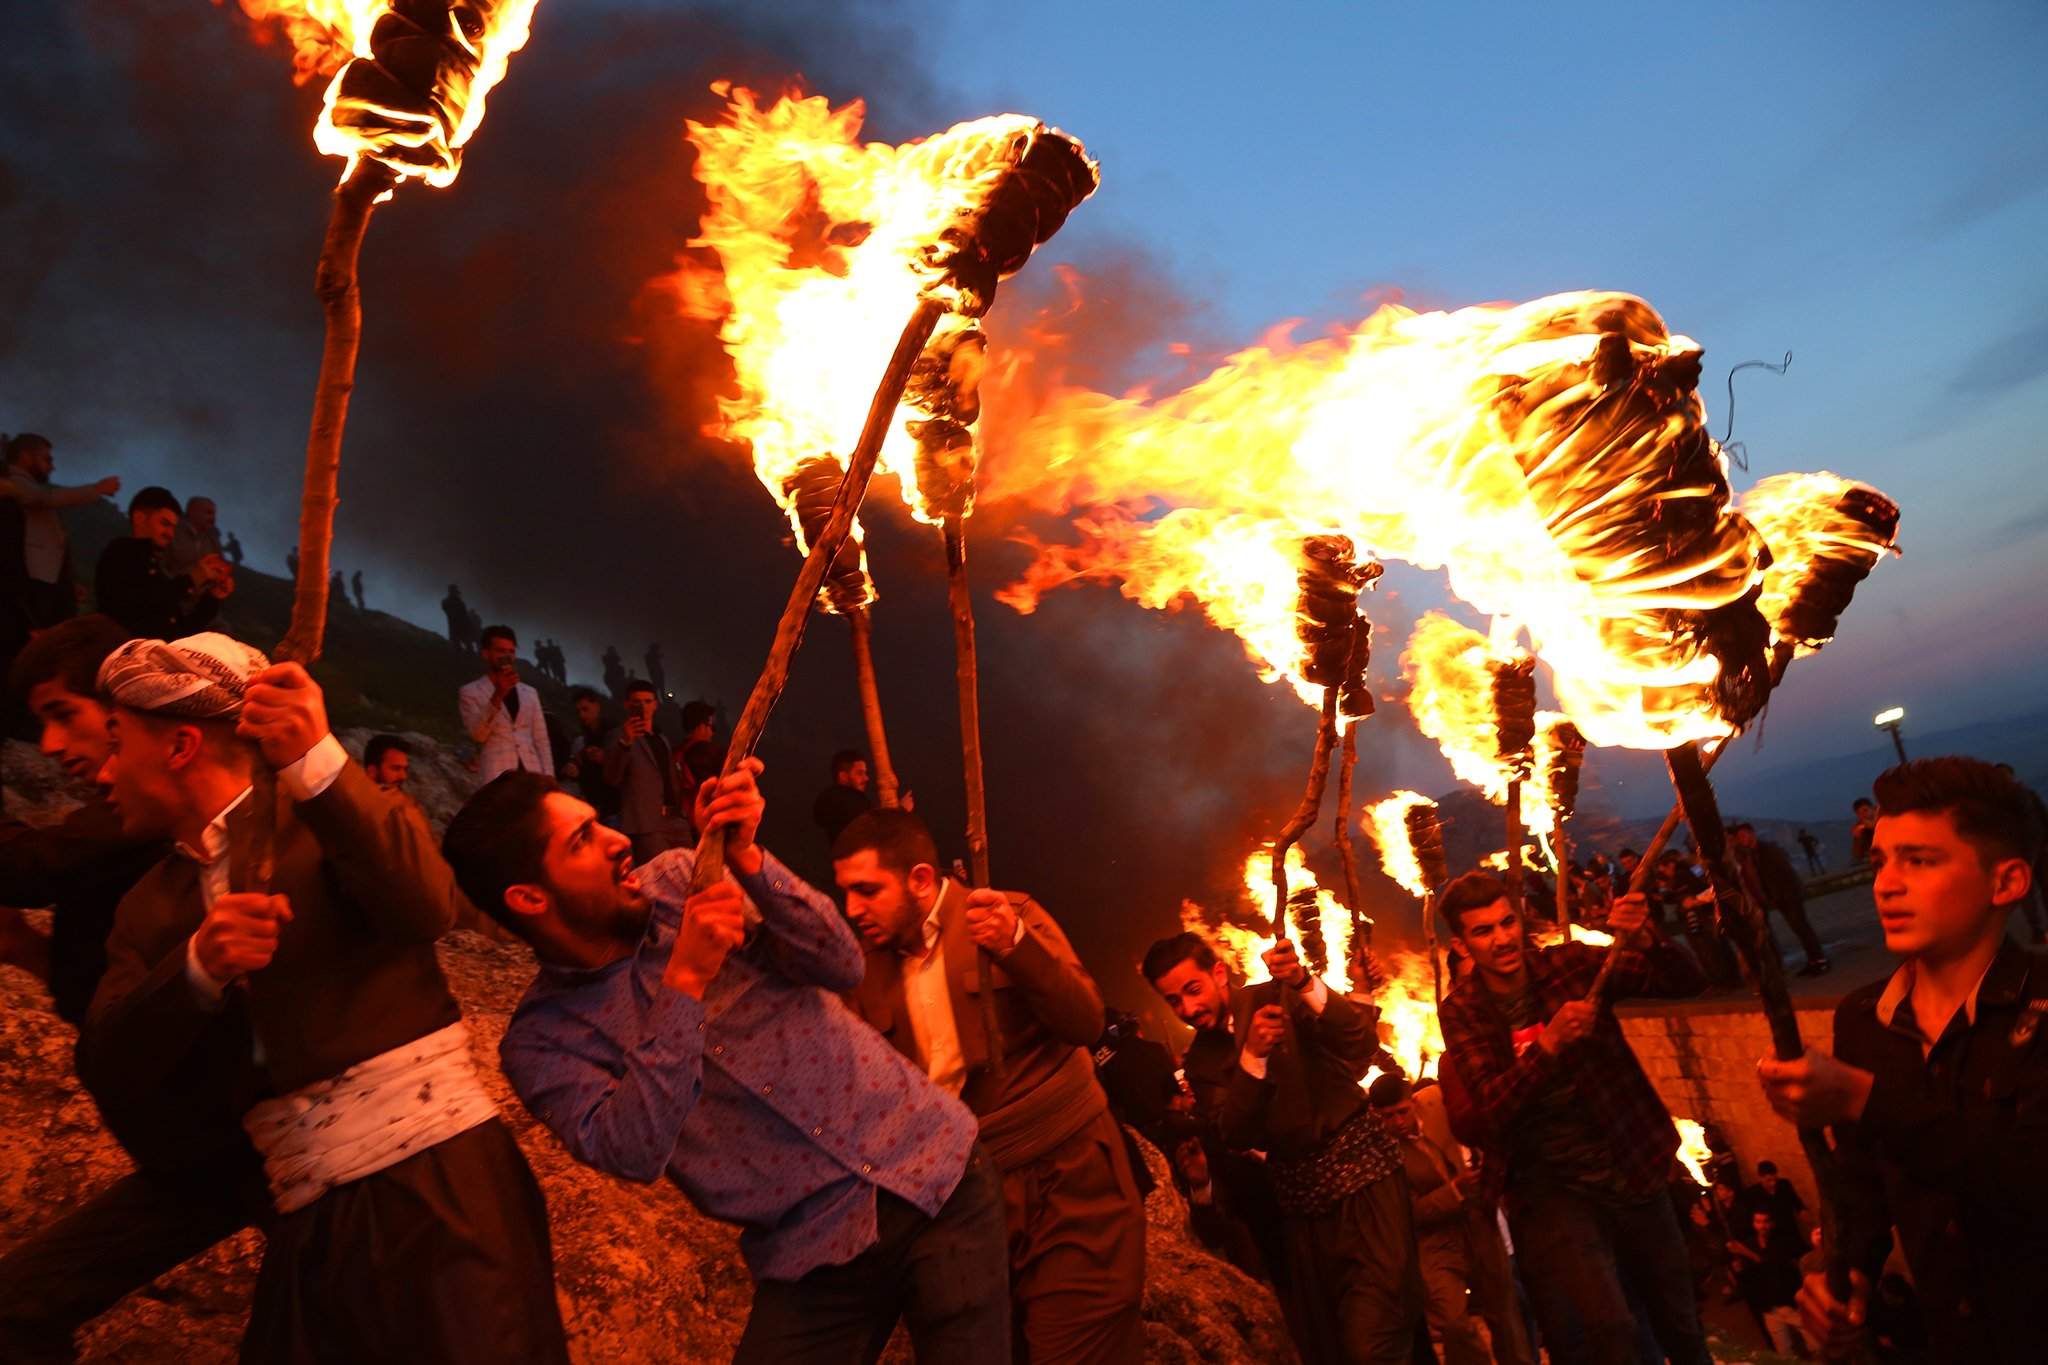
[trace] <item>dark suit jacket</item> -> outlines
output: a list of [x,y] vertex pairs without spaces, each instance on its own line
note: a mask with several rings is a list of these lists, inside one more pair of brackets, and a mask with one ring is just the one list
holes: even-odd
[[[225,1009],[209,1013],[186,980],[186,943],[205,917],[197,864],[175,852],[150,871],[121,902],[108,946],[108,967],[81,1034],[79,1069],[96,1092],[115,1096],[125,1112],[174,1127],[181,1097],[165,1077],[185,1072],[207,1078],[212,1103],[224,1092],[245,1109],[254,1099],[299,1088],[455,1022],[461,1016],[435,956],[434,943],[454,922],[463,900],[424,820],[413,803],[380,791],[357,764],[349,763],[321,795],[301,805],[277,791],[272,892],[288,896],[293,913],[271,964],[228,991]],[[231,889],[243,890],[256,832],[254,794],[228,818]],[[257,1072],[251,1038],[260,1040],[265,1065]]]
[[[1024,893],[1006,892],[1026,930],[1022,942],[996,964],[988,966],[966,931],[966,889],[952,882],[941,914],[941,946],[966,1073],[962,1098],[978,1117],[1034,1090],[1100,1036],[1104,1015],[1098,990],[1056,923],[1044,909]],[[901,957],[891,950],[869,949],[862,983],[848,996],[848,1003],[907,1057],[923,1066],[904,1002]],[[1004,1048],[1005,1076],[999,1084],[989,1064],[989,1043],[982,1023],[981,991],[992,985]]]
[[1801,909],[1805,903],[1804,880],[1795,868],[1788,853],[1777,843],[1760,841],[1755,854],[1760,883],[1769,909]]
[[[1272,981],[1236,988],[1232,1000],[1233,1031],[1198,1031],[1182,1062],[1201,1117],[1216,1124],[1224,1143],[1237,1150],[1258,1149],[1283,1158],[1309,1156],[1367,1105],[1359,1084],[1378,1050],[1378,1008],[1332,991],[1321,1015],[1312,1012],[1301,991]],[[1268,1056],[1266,1078],[1254,1078],[1239,1065],[1239,1052],[1257,1008],[1279,1003],[1287,1013],[1283,1043]]]

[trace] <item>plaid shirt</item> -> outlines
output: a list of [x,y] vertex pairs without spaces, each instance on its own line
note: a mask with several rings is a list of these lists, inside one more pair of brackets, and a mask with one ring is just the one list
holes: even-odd
[[[1442,1003],[1438,1016],[1446,1047],[1444,1088],[1448,1113],[1458,1138],[1482,1154],[1482,1195],[1490,1204],[1509,1183],[1508,1159],[1516,1116],[1532,1097],[1559,1078],[1569,1080],[1594,1127],[1609,1136],[1615,1166],[1626,1186],[1646,1197],[1664,1187],[1678,1143],[1676,1129],[1611,1014],[1603,1010],[1592,1035],[1553,1056],[1532,1042],[1517,1052],[1507,1020],[1475,970],[1457,985]],[[1546,1022],[1565,1004],[1588,995],[1606,950],[1623,953],[1606,986],[1609,997],[1645,996],[1680,998],[1699,994],[1706,982],[1691,954],[1646,924],[1635,946],[1601,949],[1574,942],[1525,952],[1538,1017]]]

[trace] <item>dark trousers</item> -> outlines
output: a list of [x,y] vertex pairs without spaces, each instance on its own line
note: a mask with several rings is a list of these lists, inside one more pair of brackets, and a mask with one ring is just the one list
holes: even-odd
[[1826,958],[1825,950],[1807,917],[1803,902],[1795,901],[1782,906],[1770,906],[1769,911],[1781,917],[1792,930],[1800,945],[1808,965]]
[[734,1358],[735,1365],[870,1365],[879,1358],[899,1318],[907,1322],[918,1365],[1008,1365],[1012,1354],[1003,1190],[992,1161],[977,1144],[957,1188],[933,1217],[888,1192],[877,1191],[878,1243],[847,1263],[821,1267],[794,1281],[762,1280],[756,1286],[752,1310]]
[[1417,1359],[1418,1337],[1422,1352],[1428,1349],[1423,1320],[1424,1299],[1413,1221],[1412,1203],[1405,1174],[1397,1169],[1316,1216],[1286,1216],[1282,1222],[1289,1270],[1282,1300],[1297,1349],[1306,1365],[1397,1365]]
[[228,1170],[170,1176],[141,1170],[126,1176],[0,1258],[0,1359],[9,1362],[67,1361],[73,1358],[72,1333],[113,1307],[123,1297],[254,1222],[265,1209],[260,1175],[250,1163]]
[[1686,1247],[1669,1198],[1662,1192],[1634,1204],[1598,1199],[1558,1182],[1533,1182],[1511,1191],[1507,1209],[1519,1267],[1528,1287],[1548,1349],[1557,1365],[1637,1365],[1639,1327],[1630,1299],[1638,1302],[1665,1355],[1676,1365],[1711,1365],[1699,1319]]
[[240,1355],[246,1365],[567,1365],[568,1353],[555,1292],[551,1246],[543,1195],[507,1126],[494,1118],[372,1175],[328,1191],[310,1206],[277,1217],[269,1238]]
[[1123,1365],[1143,1359],[1142,1303],[1145,1277],[1145,1218],[1119,1125],[1105,1108],[1094,1121],[1043,1155],[1002,1173],[1008,1230],[1015,1359],[1033,1365]]

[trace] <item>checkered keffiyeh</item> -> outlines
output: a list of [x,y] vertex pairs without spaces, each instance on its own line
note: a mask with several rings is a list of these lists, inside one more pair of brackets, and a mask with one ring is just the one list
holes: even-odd
[[123,644],[105,659],[98,674],[98,687],[116,704],[152,714],[197,719],[233,718],[240,714],[249,681],[270,665],[265,654],[221,633],[207,632],[172,641],[137,639]]

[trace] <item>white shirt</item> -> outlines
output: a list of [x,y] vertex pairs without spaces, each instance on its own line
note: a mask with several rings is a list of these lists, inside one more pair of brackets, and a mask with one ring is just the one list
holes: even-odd
[[554,768],[541,703],[535,688],[523,683],[516,684],[518,717],[511,716],[503,703],[494,703],[495,682],[486,674],[461,687],[459,694],[459,711],[464,728],[481,747],[479,766],[481,781],[488,782],[504,772],[519,769],[554,776]]
[[[180,843],[176,851],[201,866],[200,887],[204,906],[209,910],[229,888],[230,866],[226,855],[228,816],[251,796],[252,786],[233,798],[203,829],[199,849]],[[299,759],[279,772],[278,782],[295,802],[305,802],[325,792],[351,760],[340,742],[330,733]],[[197,997],[210,1008],[217,1008],[225,994],[227,983],[217,982],[199,963],[195,935],[187,941],[186,976]]]
[[[1311,1011],[1318,1015],[1323,1012],[1329,997],[1328,987],[1321,979],[1311,974],[1309,987],[1301,993]],[[1245,1072],[1259,1079],[1266,1079],[1269,1057],[1256,1057],[1240,1048],[1240,1065]]]
[[965,1066],[946,973],[944,947],[941,939],[940,912],[953,887],[950,879],[945,879],[921,927],[922,954],[904,956],[902,967],[904,998],[912,1032],[931,1080],[957,1097],[964,1086]]

